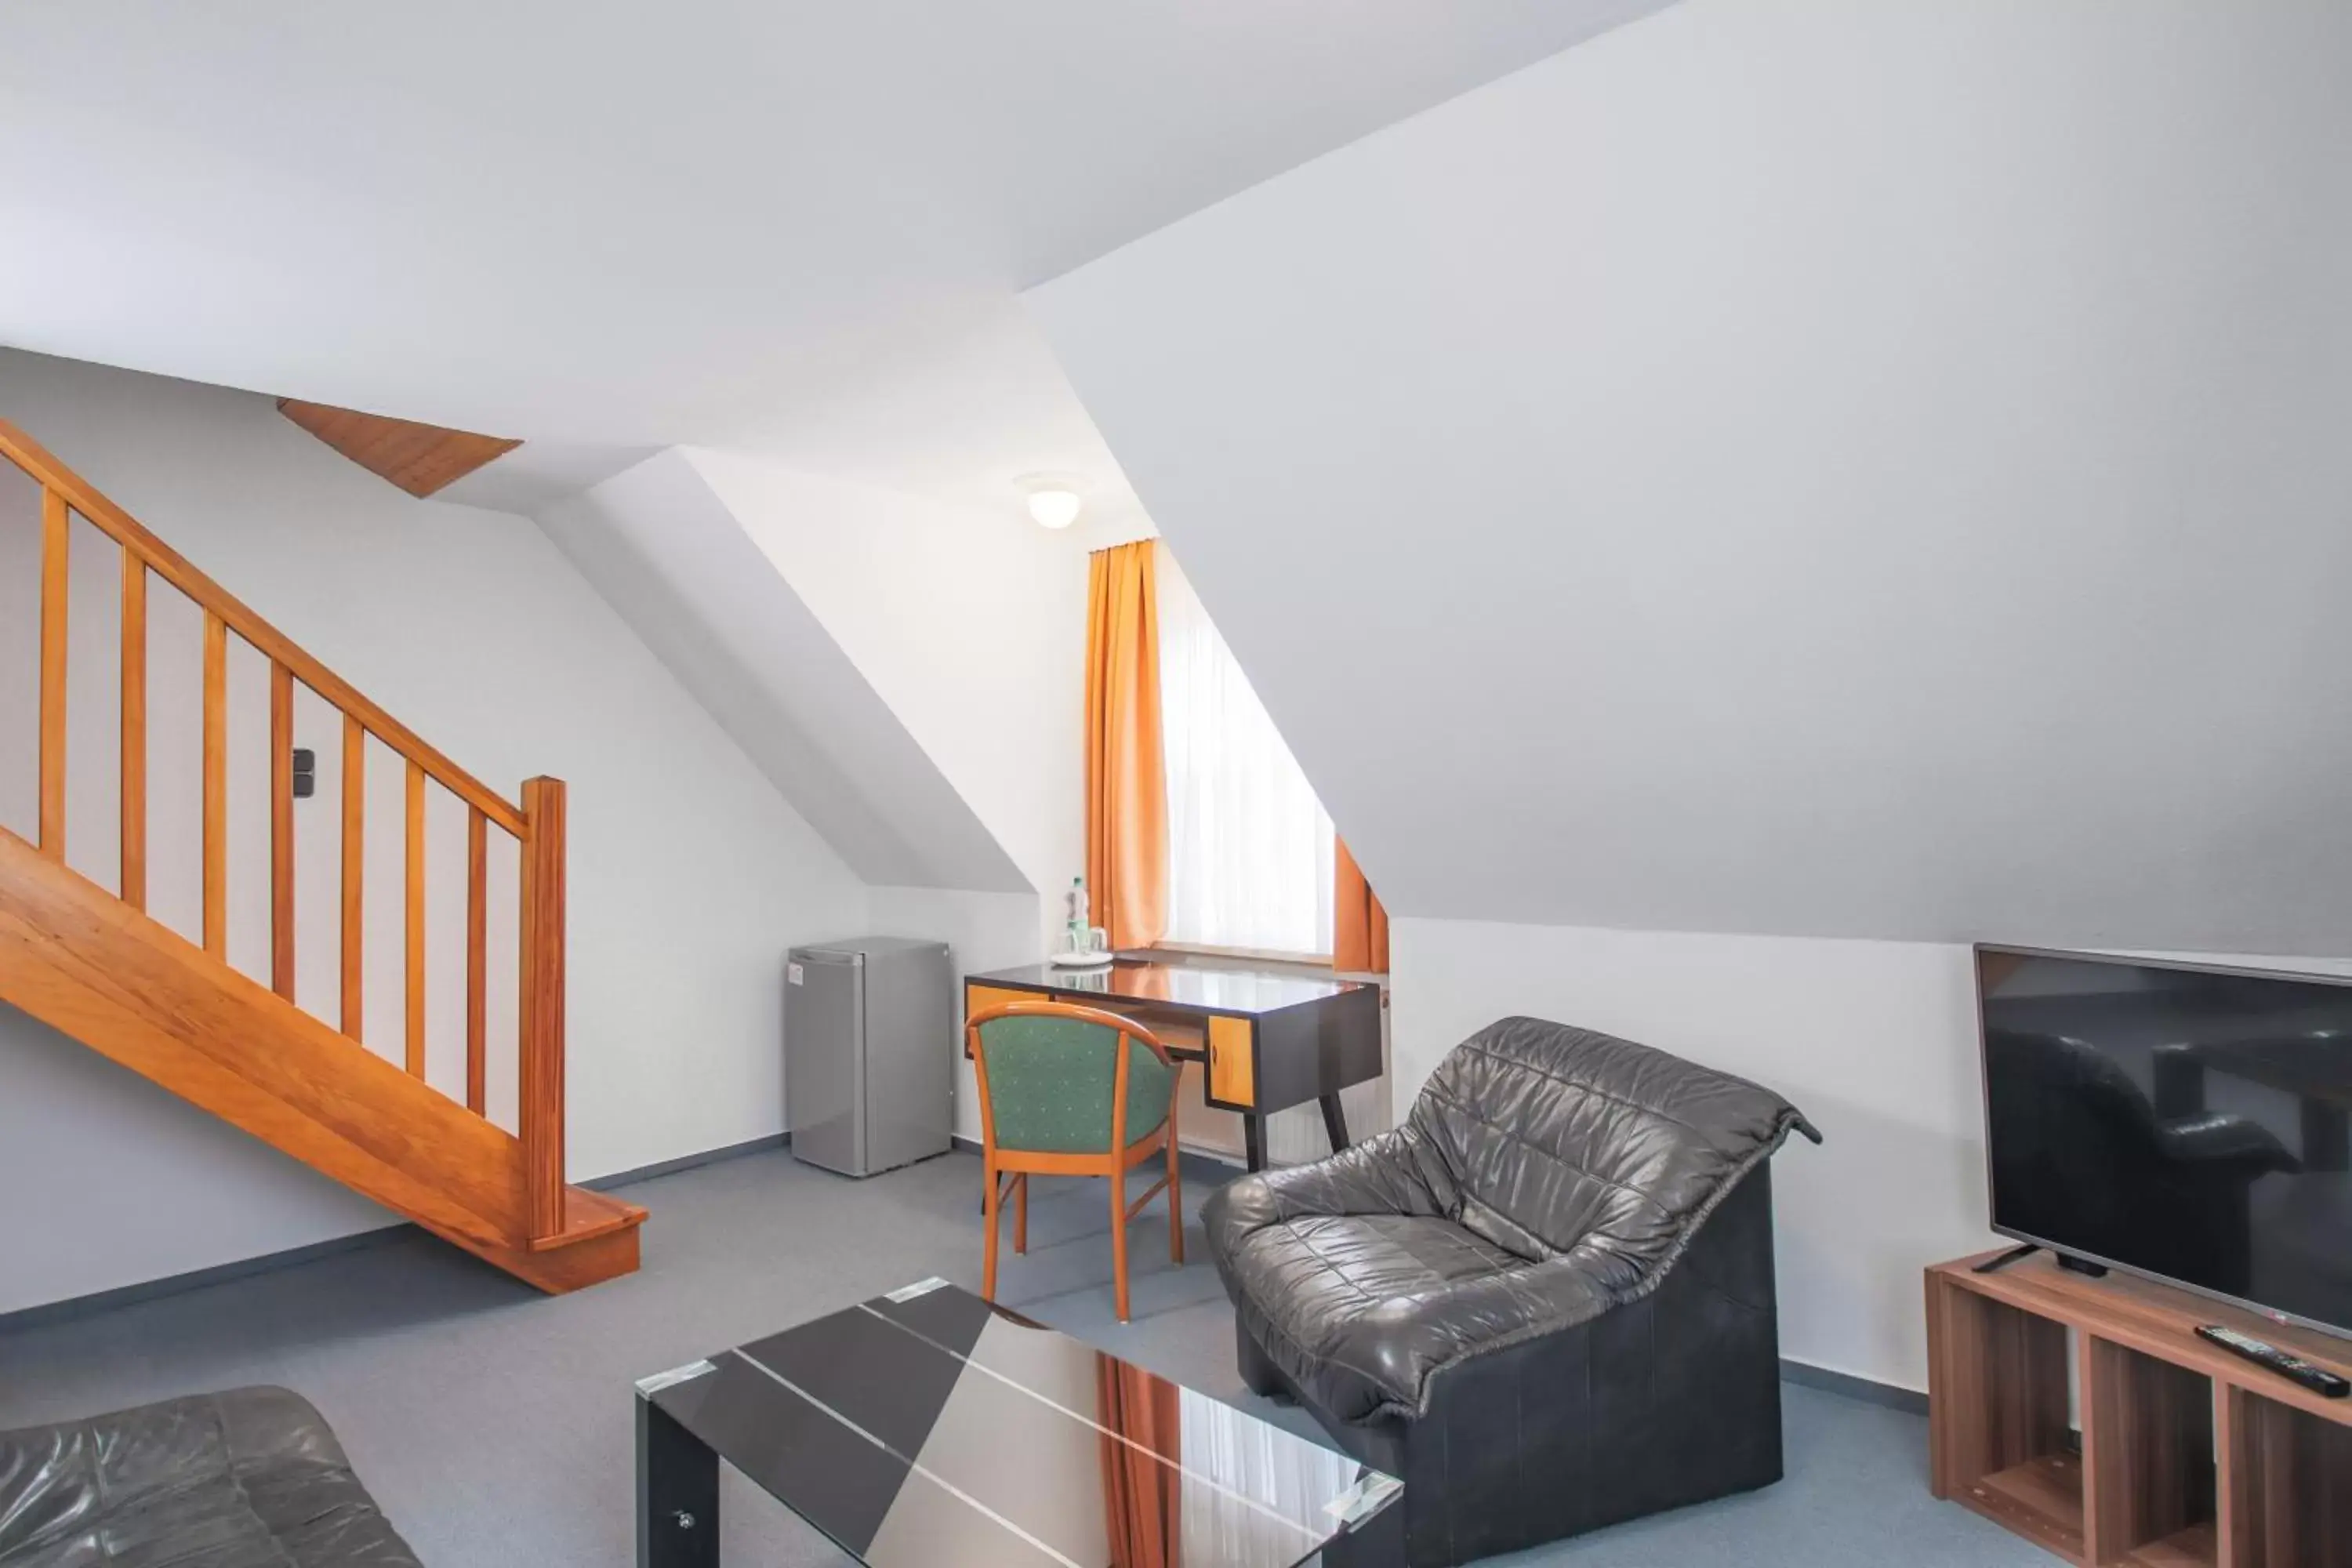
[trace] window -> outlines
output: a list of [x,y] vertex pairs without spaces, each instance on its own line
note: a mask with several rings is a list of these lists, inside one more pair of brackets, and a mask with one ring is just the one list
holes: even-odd
[[1169,860],[1168,942],[1174,945],[1246,950],[1327,959],[1333,948],[1334,831],[1330,821],[1238,664],[1163,544],[1158,564],[1163,742],[1167,784]]

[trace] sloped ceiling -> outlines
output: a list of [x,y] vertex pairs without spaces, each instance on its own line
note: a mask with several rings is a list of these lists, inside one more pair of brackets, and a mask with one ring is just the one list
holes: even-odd
[[1099,539],[1091,524],[1052,532],[1028,520],[961,510],[899,493],[818,479],[763,459],[695,449],[690,461],[790,591],[808,610],[1034,889],[1061,889],[1084,865],[1083,714],[1088,551]]
[[1604,926],[2329,953],[2352,949],[2352,7],[2296,0],[1919,6],[1843,0],[1690,0],[1286,174],[1030,293],[1029,302],[1111,446],[1392,910]]
[[1661,0],[1186,0],[1186,4],[866,0],[828,5],[680,0],[653,7],[556,0],[415,0],[392,7],[164,5],[88,0],[11,7],[0,64],[0,343],[521,438],[533,447],[651,448],[681,442],[754,449],[840,477],[1007,500],[1011,478],[1038,468],[1087,472],[1108,502],[1121,483],[1083,412],[1013,304],[1014,292],[1381,125],[1568,47]]
[[685,450],[660,453],[541,516],[542,530],[857,875],[870,884],[1020,892],[1032,886],[891,709],[717,495]]

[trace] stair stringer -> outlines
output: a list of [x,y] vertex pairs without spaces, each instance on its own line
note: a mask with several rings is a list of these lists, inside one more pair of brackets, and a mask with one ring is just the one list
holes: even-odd
[[642,1210],[575,1188],[569,1190],[567,1237],[531,1247],[522,1142],[5,830],[0,830],[0,999],[368,1198],[545,1290],[565,1290],[635,1268]]

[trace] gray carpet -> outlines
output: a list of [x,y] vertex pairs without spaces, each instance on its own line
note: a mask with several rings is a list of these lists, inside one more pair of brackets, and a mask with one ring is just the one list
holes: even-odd
[[[73,1321],[0,1334],[0,1430],[238,1384],[276,1383],[301,1391],[327,1414],[388,1513],[432,1568],[622,1568],[633,1560],[631,1384],[637,1378],[933,1273],[978,1287],[978,1161],[959,1153],[858,1184],[768,1153],[661,1178],[627,1192],[652,1209],[642,1274],[560,1300],[543,1299],[451,1248],[416,1237]],[[1603,1568],[1751,1568],[1766,1563],[1859,1568],[2047,1564],[2047,1555],[1927,1492],[1923,1419],[1794,1385],[1787,1389],[1788,1479],[1769,1490],[1495,1562]],[[1190,1267],[1171,1268],[1157,1208],[1132,1232],[1134,1322],[1117,1324],[1108,1295],[1108,1201],[1098,1183],[1040,1183],[1027,1258],[1008,1257],[999,1299],[1164,1374],[1314,1435],[1311,1421],[1246,1394],[1232,1367],[1232,1319],[1193,1227]],[[730,1474],[721,1513],[729,1564],[840,1563],[828,1543]]]

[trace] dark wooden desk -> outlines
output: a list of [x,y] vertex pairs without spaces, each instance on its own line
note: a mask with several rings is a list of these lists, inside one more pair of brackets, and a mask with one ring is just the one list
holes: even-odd
[[1378,985],[1276,971],[1216,969],[1122,959],[1093,972],[1038,965],[970,975],[965,980],[965,1016],[1003,1003],[1041,998],[1099,1006],[1135,1019],[1160,1037],[1174,1057],[1203,1063],[1207,1103],[1242,1114],[1248,1169],[1265,1168],[1264,1117],[1312,1100],[1319,1102],[1334,1150],[1349,1146],[1339,1089],[1379,1078],[1382,1069],[1381,1001]]

